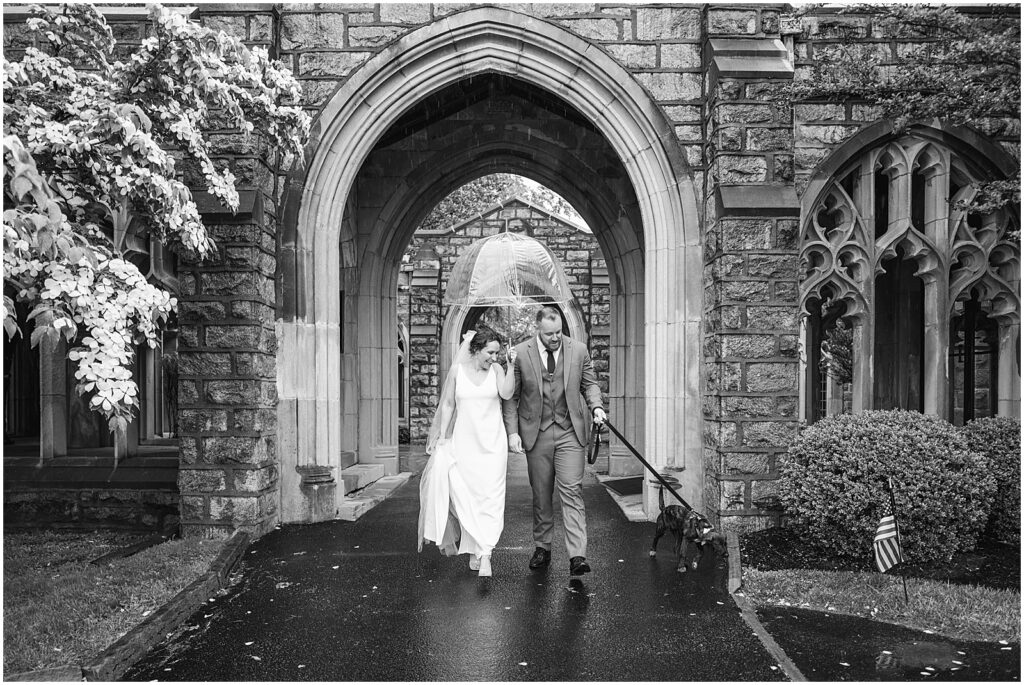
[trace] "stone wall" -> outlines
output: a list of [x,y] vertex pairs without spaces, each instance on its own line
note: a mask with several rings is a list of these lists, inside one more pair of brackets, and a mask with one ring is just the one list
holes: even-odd
[[[508,3],[500,6],[555,23],[599,45],[637,76],[637,80],[663,105],[666,116],[670,120],[693,168],[702,167],[702,50],[705,18],[721,36],[762,36],[762,24],[778,26],[778,10],[745,7],[717,9],[699,5],[614,5],[586,3]],[[448,15],[477,6],[470,4],[397,3],[393,4],[280,5],[280,56],[301,80],[309,108],[319,111],[353,71],[372,57],[377,51],[414,29]],[[237,16],[243,17],[247,6],[239,6]]]
[[[703,197],[710,236],[723,237],[707,250],[707,403],[707,501],[729,514],[756,515],[752,499],[771,488],[765,484],[774,477],[774,457],[795,429],[796,383],[796,279],[794,197],[780,218],[778,207],[769,208],[766,215],[715,223],[720,186],[786,186],[792,196],[794,169],[791,120],[767,104],[773,80],[721,79],[714,93],[706,92],[709,39],[754,39],[761,44],[780,37],[780,6],[722,5],[599,5],[585,4],[515,4],[506,7],[553,22],[599,45],[626,67],[657,101],[674,130]],[[416,27],[470,6],[410,4],[400,5],[334,6],[334,10],[313,12],[306,6],[281,8],[281,58],[291,61],[313,108],[327,102],[349,74],[382,47]],[[414,441],[426,419],[417,412],[432,413],[437,367],[429,323],[410,326],[410,344],[421,366],[410,374],[425,387],[422,410],[414,409],[410,418]],[[411,265],[425,284],[438,275],[431,266]],[[424,316],[433,303],[414,307],[413,319]],[[718,473],[728,482],[726,495],[720,496]],[[595,363],[607,367],[599,346],[594,351]]]
[[[911,39],[904,35],[894,34],[867,15],[818,10],[791,22],[794,38],[795,79],[809,78],[816,61],[841,51],[847,51],[882,64],[895,64],[927,43],[927,39]],[[843,103],[816,103],[798,104],[793,109],[792,143],[795,162],[794,174],[797,191],[802,191],[815,167],[840,145],[866,126],[879,120],[879,109],[854,101]],[[981,132],[990,137],[1019,160],[1021,123],[1019,119],[993,119],[985,122]],[[1020,22],[1019,13],[1006,13],[1006,21]]]
[[[709,16],[707,54],[709,69],[705,158],[709,165],[704,191],[705,227],[705,473],[705,502],[716,503],[723,525],[740,530],[769,525],[755,500],[772,492],[778,454],[784,451],[796,430],[798,383],[797,251],[797,202],[793,187],[792,131],[788,112],[773,105],[770,98],[793,76],[781,38],[779,12],[763,10],[755,22],[751,8],[721,9],[731,22]],[[740,47],[731,41],[738,27],[756,27],[760,32]]]
[[409,375],[410,379],[410,435],[413,442],[423,442],[435,409],[440,385],[438,348],[443,323],[448,313],[443,297],[451,271],[459,256],[475,241],[505,231],[530,235],[547,246],[561,265],[578,304],[581,308],[585,325],[590,335],[590,350],[604,393],[608,391],[609,296],[606,268],[598,245],[592,234],[582,231],[540,208],[516,199],[512,199],[461,224],[437,231],[416,233],[406,252],[406,285],[399,289],[399,318],[410,331]]
[[4,489],[4,529],[33,528],[88,529],[119,529],[165,531],[173,531],[179,521],[179,498],[176,492],[166,490],[92,488],[75,486],[64,488]]
[[[178,479],[183,535],[223,537],[239,527],[259,537],[276,523],[280,497],[277,449],[277,341],[274,327],[277,248],[278,161],[258,134],[246,138],[232,131],[216,131],[209,136],[215,160],[227,164],[235,175],[240,198],[239,211],[233,215],[206,193],[195,194],[205,222],[218,247],[218,255],[200,264],[184,260],[179,262],[179,411],[180,467]],[[250,6],[204,6],[198,18],[205,25],[273,50],[275,11],[271,5]]]
[[264,213],[262,195],[248,191],[242,197],[252,204],[233,220],[222,214],[205,214],[206,223],[219,247],[221,258],[204,264],[184,263],[180,271],[179,412],[180,458],[179,485],[184,533],[220,536],[239,526],[259,536],[273,525],[278,503],[276,437],[276,340],[274,326],[274,219]]
[[[913,42],[882,32],[869,17],[819,9],[798,19],[786,15],[787,5],[731,5],[524,3],[502,6],[562,26],[599,46],[628,70],[660,106],[689,163],[701,202],[704,242],[704,392],[705,500],[731,528],[757,528],[772,520],[757,504],[771,492],[778,459],[797,429],[799,313],[797,299],[800,196],[816,166],[845,141],[877,119],[877,111],[855,103],[810,103],[779,109],[771,101],[781,84],[807,75],[817,57],[849,47],[872,59],[896,60],[917,48]],[[221,249],[220,259],[203,265],[181,263],[180,356],[181,518],[188,534],[221,535],[241,526],[258,535],[276,522],[279,494],[277,446],[277,361],[275,280],[278,256],[295,249],[278,236],[284,174],[258,138],[246,140],[226,130],[212,136],[218,155],[231,163],[244,198],[243,212],[232,218],[206,202],[203,209]],[[268,50],[291,66],[302,83],[310,112],[316,115],[356,68],[409,32],[474,4],[227,4],[198,6],[202,22]],[[446,237],[432,255],[421,249],[428,239],[413,239],[406,283],[416,292],[404,315],[409,330],[414,396],[421,399],[412,418],[415,439],[436,402],[442,288],[458,246],[495,230],[511,217],[490,217],[463,234]],[[594,363],[607,374],[607,353],[601,338],[609,312],[606,271],[596,246],[562,227],[539,225],[535,231],[561,258],[591,329]],[[984,131],[1019,159],[1020,121],[995,120]],[[142,38],[137,19],[114,21],[115,34],[132,44]],[[26,45],[15,27],[4,25],[4,52],[13,58]]]

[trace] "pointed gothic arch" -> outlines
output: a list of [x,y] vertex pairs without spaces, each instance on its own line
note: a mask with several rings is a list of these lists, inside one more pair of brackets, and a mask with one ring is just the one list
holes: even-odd
[[[295,190],[284,210],[286,227],[281,250],[281,313],[277,334],[285,353],[278,369],[280,454],[296,461],[281,463],[282,519],[295,520],[295,509],[287,504],[298,488],[293,465],[336,465],[340,453],[355,452],[360,461],[379,462],[394,470],[398,460],[387,388],[394,385],[392,355],[394,295],[374,286],[368,274],[383,274],[390,266],[374,248],[358,248],[345,213],[355,177],[378,139],[400,115],[425,95],[476,73],[506,74],[554,94],[583,115],[603,135],[625,169],[636,196],[643,229],[644,311],[623,311],[626,326],[644,330],[643,379],[623,379],[627,395],[637,393],[638,444],[655,464],[683,466],[683,495],[691,502],[702,507],[704,484],[701,395],[702,259],[697,204],[692,179],[670,123],[636,80],[604,51],[556,25],[494,6],[457,12],[405,35],[354,72],[321,113],[305,170],[289,180]],[[649,511],[656,509],[649,492],[645,495]]]

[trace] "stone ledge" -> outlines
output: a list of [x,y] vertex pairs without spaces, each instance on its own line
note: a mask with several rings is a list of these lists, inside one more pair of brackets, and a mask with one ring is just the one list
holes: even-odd
[[262,192],[251,190],[238,190],[239,203],[237,212],[233,212],[222,204],[219,198],[206,191],[194,191],[192,194],[199,213],[206,219],[231,222],[235,221],[244,222],[257,221],[262,223],[263,205],[263,199]]
[[[605,490],[608,494],[619,507],[622,512],[627,519],[632,522],[650,522],[643,508],[642,499],[642,495],[636,495],[622,496],[606,486]],[[599,482],[603,485],[606,480],[615,480],[620,477],[592,472]]]
[[338,515],[339,520],[355,521],[389,497],[409,480],[413,474],[409,472],[404,472],[396,475],[382,477],[371,485],[357,492],[351,496],[346,496],[339,506]]
[[781,40],[773,38],[753,39],[712,39],[707,42],[706,55],[708,66],[708,76],[709,92],[713,92],[719,80],[724,78],[745,79],[759,79],[763,78],[792,80],[794,73],[794,65],[785,46]]
[[354,491],[363,489],[367,487],[385,476],[385,468],[383,464],[364,463],[366,464],[356,464],[342,470],[340,475],[344,483],[344,494],[347,495]]
[[769,185],[744,185],[742,186],[719,186],[716,190],[717,213],[720,218],[747,216],[773,217],[780,216],[794,217],[800,214],[800,202],[793,186]]

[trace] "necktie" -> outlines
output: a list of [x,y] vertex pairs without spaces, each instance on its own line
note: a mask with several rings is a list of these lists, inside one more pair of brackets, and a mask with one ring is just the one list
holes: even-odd
[[547,371],[550,377],[554,375],[555,369],[555,362],[554,353],[550,350],[546,350],[547,358]]

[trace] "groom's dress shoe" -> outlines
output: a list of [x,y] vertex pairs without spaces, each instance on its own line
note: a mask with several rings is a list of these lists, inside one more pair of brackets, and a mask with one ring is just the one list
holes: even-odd
[[581,556],[572,557],[570,561],[570,574],[576,576],[582,575],[591,571],[591,569],[585,558]]
[[543,548],[537,547],[529,563],[529,569],[539,569],[548,566],[550,562],[551,555],[549,550]]

